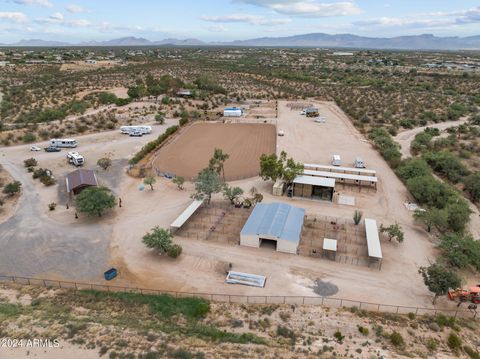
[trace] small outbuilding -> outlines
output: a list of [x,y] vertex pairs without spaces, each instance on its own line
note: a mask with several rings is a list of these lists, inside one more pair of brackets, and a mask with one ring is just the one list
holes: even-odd
[[306,117],[318,117],[319,115],[319,109],[314,107],[310,107],[306,109],[305,112]]
[[98,182],[94,171],[85,169],[80,169],[69,173],[66,177],[66,184],[67,192],[71,195],[76,195],[86,188],[90,187],[94,187],[98,186]]
[[306,210],[283,203],[258,203],[253,210],[242,230],[240,234],[240,245],[258,248],[263,245],[274,245],[277,251],[282,252],[296,254],[300,242],[303,225]]
[[296,177],[293,182],[293,195],[296,197],[302,197],[312,199],[316,199],[328,201],[333,201],[333,196],[335,192],[335,179],[302,175]]

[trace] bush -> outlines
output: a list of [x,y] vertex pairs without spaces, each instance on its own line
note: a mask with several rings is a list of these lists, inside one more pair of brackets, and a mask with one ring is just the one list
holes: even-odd
[[49,204],[48,207],[50,211],[54,211],[56,208],[56,204],[57,203],[53,202]]
[[375,146],[380,152],[384,158],[389,164],[392,168],[396,168],[400,164],[401,158],[401,154],[399,150],[399,145],[395,142],[390,134],[383,128],[378,127],[372,130],[371,130],[368,137],[374,142]]
[[182,248],[181,246],[177,244],[172,244],[167,250],[167,254],[169,257],[176,258],[182,253]]
[[342,343],[345,337],[340,331],[336,331],[334,334],[334,338],[338,341],[336,342]]
[[480,201],[480,172],[475,172],[477,173],[472,174],[465,178],[464,182],[465,186],[465,190],[470,196],[473,202],[477,202]]
[[359,332],[365,336],[367,336],[369,333],[369,329],[365,327],[359,326],[358,328]]
[[462,268],[474,267],[477,271],[480,271],[480,242],[473,239],[470,235],[458,234],[453,234],[444,235],[441,239],[440,246],[442,250],[442,258],[453,267]]
[[453,332],[452,331],[448,337],[447,342],[448,347],[453,351],[457,351],[461,348],[462,344],[462,340],[461,339],[458,335]]
[[396,170],[397,175],[404,181],[407,181],[412,178],[426,176],[431,175],[431,169],[425,160],[418,158],[410,158],[403,161],[399,165]]
[[23,142],[28,143],[30,143],[36,141],[37,138],[34,133],[28,132],[27,133],[26,132],[22,138]]
[[389,337],[391,342],[395,347],[400,348],[404,348],[405,346],[405,342],[401,334],[396,331],[395,331],[391,333]]
[[475,359],[480,359],[480,353],[476,350],[468,346],[464,346],[463,348],[465,352],[470,358]]
[[54,178],[48,175],[45,175],[40,177],[40,182],[46,186],[51,186],[55,184],[56,182]]
[[424,158],[434,171],[446,177],[450,181],[454,183],[458,183],[463,177],[469,174],[468,169],[462,164],[460,159],[455,155],[447,151],[443,151],[439,152],[431,152],[424,155]]
[[31,167],[37,166],[38,163],[36,159],[34,158],[30,158],[25,160],[24,161],[24,165],[26,168]]
[[8,196],[13,196],[18,193],[20,192],[21,187],[21,183],[18,181],[14,181],[5,185],[2,192]]
[[438,344],[437,340],[433,338],[429,338],[426,343],[426,346],[429,351],[432,352],[436,351]]

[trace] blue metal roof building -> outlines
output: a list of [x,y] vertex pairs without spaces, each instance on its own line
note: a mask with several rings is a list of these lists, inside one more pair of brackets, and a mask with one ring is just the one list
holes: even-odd
[[240,244],[253,247],[259,247],[263,239],[276,241],[278,251],[290,253],[296,253],[301,236],[305,213],[304,209],[281,203],[258,203],[255,207],[240,233]]

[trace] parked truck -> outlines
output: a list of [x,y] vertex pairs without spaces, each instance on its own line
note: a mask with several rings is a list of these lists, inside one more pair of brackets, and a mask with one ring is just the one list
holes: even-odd
[[79,166],[83,166],[84,162],[85,162],[84,157],[77,152],[73,151],[67,153],[67,157],[68,163],[72,164],[78,167]]

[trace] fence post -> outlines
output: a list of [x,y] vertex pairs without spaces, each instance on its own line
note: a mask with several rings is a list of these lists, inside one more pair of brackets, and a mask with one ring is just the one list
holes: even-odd
[[399,311],[399,306],[397,306],[396,313],[397,315]]
[[416,316],[418,314],[418,310],[419,308],[417,306],[415,313]]
[[15,277],[14,276],[10,277],[12,278],[12,282],[16,283],[15,282]]
[[454,316],[455,320],[457,318],[458,310],[458,308],[455,312]]
[[28,284],[29,286],[30,284],[30,278],[27,278]]
[[46,287],[46,282],[43,278],[43,286]]
[[61,282],[59,280],[58,283],[59,288],[63,288],[61,286]]
[[75,286],[75,289],[78,290],[77,283],[78,282],[74,282]]

